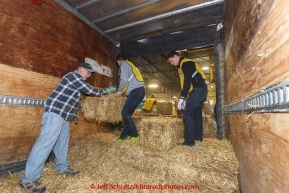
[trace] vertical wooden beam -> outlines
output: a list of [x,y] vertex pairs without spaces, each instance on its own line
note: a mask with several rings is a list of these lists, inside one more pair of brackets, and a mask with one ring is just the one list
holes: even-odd
[[216,87],[216,101],[215,110],[217,126],[217,131],[218,139],[221,140],[224,138],[225,119],[224,118],[224,90],[225,86],[224,81],[224,47],[223,43],[219,43],[215,45],[214,49],[215,57],[214,56],[215,61]]

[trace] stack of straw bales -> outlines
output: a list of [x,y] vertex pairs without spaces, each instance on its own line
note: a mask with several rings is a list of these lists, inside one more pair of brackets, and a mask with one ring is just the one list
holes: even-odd
[[105,95],[101,97],[91,97],[87,96],[82,108],[83,114],[84,112],[84,117],[89,120],[99,122],[105,121],[111,123],[117,123],[121,121],[122,121],[122,117],[121,112],[123,107],[126,100],[126,97],[120,96],[116,94],[108,94],[110,95]]
[[174,114],[174,109],[173,102],[157,102],[156,111],[157,114],[170,115]]
[[[149,186],[164,187],[162,191],[166,193],[177,192],[193,192],[228,193],[239,192],[238,182],[237,178],[239,165],[231,144],[228,140],[206,139],[201,142],[197,142],[195,147],[176,146],[166,151],[153,150],[142,146],[139,141],[124,140],[122,143],[116,143],[119,133],[115,132],[111,133],[100,133],[92,135],[76,144],[76,145],[69,149],[69,161],[72,167],[82,171],[74,177],[70,178],[64,176],[53,169],[54,162],[46,164],[39,182],[47,186],[47,192],[128,192],[132,193],[143,192],[160,192],[162,189],[144,189],[144,185]],[[0,179],[0,192],[24,192],[18,185],[20,177],[23,173],[23,172],[8,176]],[[131,189],[125,188],[125,185],[143,185]],[[196,189],[179,189],[186,186],[190,186]],[[118,185],[118,189],[112,189],[117,187]]]

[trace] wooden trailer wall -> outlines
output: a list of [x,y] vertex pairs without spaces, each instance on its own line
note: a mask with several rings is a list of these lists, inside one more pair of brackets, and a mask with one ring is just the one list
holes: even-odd
[[[42,5],[34,5],[28,0],[0,0],[0,7],[0,95],[7,95],[46,99],[64,74],[74,71],[80,63],[84,62],[86,56],[110,68],[113,68],[114,50],[114,44],[69,12],[53,1],[43,1]],[[43,109],[42,107],[8,106],[0,106],[0,165],[4,165],[24,160],[26,160],[35,141],[38,136]],[[79,110],[80,123],[71,122],[71,145],[78,140],[107,126],[101,126],[91,122],[87,122]],[[87,81],[95,87],[101,88],[108,87],[111,78],[94,72],[93,74]]]
[[[226,84],[225,95],[225,101],[226,105],[237,102],[245,98],[284,80],[289,77],[289,11],[289,0],[258,0],[254,1],[250,0],[235,0],[233,1],[226,1],[224,20],[225,38],[224,37],[225,49],[225,80]],[[240,185],[242,192],[246,193],[273,192],[289,192],[289,127],[288,121],[289,113],[257,113],[247,114],[241,113],[226,114],[227,137],[231,140],[237,155],[240,166]]]

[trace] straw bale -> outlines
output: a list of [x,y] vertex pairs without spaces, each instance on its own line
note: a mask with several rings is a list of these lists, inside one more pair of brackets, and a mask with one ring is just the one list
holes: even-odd
[[156,111],[157,114],[169,115],[173,115],[174,113],[174,103],[172,102],[157,102]]
[[204,102],[203,105],[203,109],[202,109],[204,113],[204,114],[214,116],[214,113],[212,109],[211,108],[210,104],[208,102]]
[[158,116],[156,117],[151,117],[143,119],[142,119],[140,128],[139,129],[139,133],[141,137],[140,142],[143,146],[153,149],[162,151],[163,150],[167,150],[176,145],[182,136],[184,127],[183,124],[182,119],[166,117]]
[[84,117],[89,120],[98,122],[102,122],[105,121],[111,123],[117,123],[121,121],[122,121],[122,117],[121,112],[124,104],[126,100],[126,97],[121,96],[113,94],[108,94],[110,95],[105,95],[101,97],[93,97],[87,96],[84,103],[83,104],[82,112],[84,113]]
[[203,137],[206,138],[214,138],[215,131],[215,127],[213,119],[212,120],[211,116],[203,116]]
[[[200,192],[231,193],[239,191],[237,176],[239,166],[232,146],[229,141],[205,138],[202,142],[196,142],[196,147],[175,146],[167,151],[152,150],[141,145],[140,141],[135,141],[125,140],[121,143],[116,142],[120,132],[113,132],[107,133],[102,132],[92,135],[81,141],[69,149],[69,155],[68,159],[72,168],[78,169],[82,172],[73,177],[66,177],[53,169],[54,162],[49,162],[45,166],[39,182],[47,186],[46,193],[63,192],[107,192],[111,193],[116,192],[160,192],[160,189],[148,190],[150,189],[128,189],[123,186],[127,185],[169,185],[176,185],[180,186],[193,185],[198,187],[198,189],[192,190],[165,189],[161,192]],[[18,185],[19,180],[23,172],[0,178],[0,192],[24,192]],[[121,186],[124,188],[112,189],[117,185]]]

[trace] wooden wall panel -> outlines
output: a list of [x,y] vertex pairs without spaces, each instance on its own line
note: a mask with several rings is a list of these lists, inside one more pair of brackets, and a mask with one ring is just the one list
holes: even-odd
[[233,1],[226,1],[226,8],[224,16],[224,28],[225,36],[224,41],[226,45],[230,44],[229,41],[230,34],[232,30],[233,41],[232,46],[229,50],[229,55],[227,59],[232,60],[229,62],[227,62],[227,74],[232,74],[237,67],[238,69],[238,63],[242,58],[242,57],[249,46],[255,35],[259,31],[257,31],[262,22],[267,16],[271,7],[272,7],[273,1],[271,0],[266,1],[262,0],[255,1],[247,0],[235,0]]
[[252,193],[267,192],[288,192],[289,188],[289,170],[287,170],[289,163],[289,153],[288,146],[289,142],[288,113],[277,113],[275,114],[271,113],[254,114],[248,118],[248,114],[236,115],[237,114],[227,115],[226,121],[232,132],[230,138],[236,152],[238,160],[240,164],[240,174],[241,188],[244,193],[248,192]]
[[[73,70],[87,57],[91,58],[104,65],[110,68],[115,64],[113,54],[115,51],[115,45],[85,23],[53,1],[43,1],[42,5],[33,5],[31,1],[13,0],[1,0],[0,3],[0,56],[0,63],[7,65],[61,78],[66,73]],[[95,77],[87,81],[98,87],[107,87],[110,81],[109,77],[102,75],[96,73]]]
[[1,84],[0,89],[0,94],[3,95],[22,96],[36,98],[42,98],[46,99],[50,94],[60,80],[60,78],[55,77],[34,72],[5,65],[0,63],[0,80]]
[[[281,1],[276,1],[272,6],[268,17],[260,21],[259,27],[253,39],[250,43],[244,54],[239,62],[232,60],[226,61],[227,72],[226,74],[227,84],[226,89],[227,97],[227,103],[231,103],[246,97],[278,82],[289,76],[288,54],[289,49],[288,45],[289,41],[289,34],[287,33],[289,29],[289,24],[286,19],[287,15],[287,11],[288,1],[283,0]],[[237,55],[231,55],[232,50],[238,50],[240,41],[235,42],[235,41],[237,37],[233,36],[233,41],[234,43],[229,54],[229,56],[236,59]],[[234,22],[234,26],[242,26],[243,23]],[[269,3],[273,1],[265,1]],[[263,6],[267,6],[265,3]],[[236,84],[237,81],[240,84]]]
[[[226,1],[225,16],[224,27],[225,25],[225,64],[226,68],[225,78],[226,82],[225,97],[225,103],[228,104],[241,100],[263,89],[273,85],[289,77],[289,66],[288,62],[289,44],[289,34],[288,11],[289,1],[285,0],[280,0],[276,1],[272,0],[261,0],[255,1],[245,0],[236,2],[230,1]],[[228,137],[231,141],[236,152],[240,166],[240,185],[242,192],[258,193],[261,192],[288,192],[289,188],[289,173],[287,169],[289,166],[289,132],[287,120],[289,113],[255,113],[251,115],[239,113],[241,114],[226,114],[226,130],[228,130]]]
[[4,164],[11,163],[19,161],[26,159],[39,133],[43,108],[27,107],[18,107],[4,106],[0,106],[0,115],[1,113],[0,120],[1,124],[0,129],[0,156],[0,164]]

